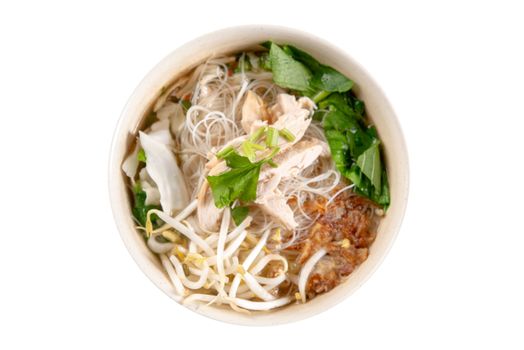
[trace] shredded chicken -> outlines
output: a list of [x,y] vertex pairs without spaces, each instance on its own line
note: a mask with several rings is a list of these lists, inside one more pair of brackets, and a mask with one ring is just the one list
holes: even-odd
[[324,143],[316,139],[313,138],[309,140],[304,140],[297,143],[292,147],[274,157],[273,161],[278,164],[278,167],[274,168],[267,166],[261,171],[260,177],[260,181],[262,181],[273,176],[278,175],[283,179],[291,176],[295,176],[303,170],[315,162],[320,155],[324,153]]
[[252,91],[248,90],[242,108],[242,116],[241,123],[242,127],[247,134],[249,134],[253,131],[252,127],[260,124],[254,122],[258,122],[267,121],[269,117],[266,105],[262,98]]
[[293,213],[285,198],[278,189],[278,185],[282,179],[297,175],[301,171],[313,163],[319,156],[322,152],[322,146],[320,141],[313,139],[314,140],[301,141],[274,158],[274,160],[278,165],[277,169],[267,166],[261,172],[259,179],[259,185],[257,189],[257,198],[255,203],[259,205],[265,212],[274,217],[288,229],[293,229],[298,226]]
[[315,107],[314,102],[310,99],[306,97],[302,97],[296,100],[294,96],[287,94],[280,94],[277,98],[277,103],[271,107],[271,111],[273,118],[278,119],[283,115],[289,113],[294,113],[301,110],[307,110],[310,114]]
[[[296,175],[311,164],[322,154],[326,154],[327,145],[316,139],[300,141],[311,122],[310,116],[315,104],[308,98],[304,97],[297,100],[294,96],[286,94],[278,95],[277,102],[269,112],[261,98],[252,91],[248,91],[242,110],[242,127],[248,134],[266,125],[268,121],[277,120],[272,126],[279,130],[286,129],[293,134],[294,139],[290,141],[281,136],[278,142],[281,152],[273,159],[279,166],[275,168],[265,165],[259,177],[259,184],[255,203],[263,210],[281,223],[288,229],[293,229],[298,226],[291,208],[278,188],[281,179]],[[207,230],[214,231],[218,228],[218,222],[223,211],[217,209],[214,205],[207,182],[205,182],[199,192],[197,212],[201,227]],[[228,169],[226,162],[212,156],[206,165],[210,175],[219,175]],[[230,146],[237,147],[248,138],[246,134],[229,141],[223,148]],[[268,150],[258,152],[264,155]]]
[[255,202],[260,208],[283,224],[288,229],[295,229],[298,225],[295,220],[293,212],[288,204],[286,199],[278,189],[277,187],[281,180],[281,175],[275,175],[267,181],[263,182],[259,182],[257,189],[257,198]]
[[197,216],[200,227],[205,230],[215,232],[219,229],[219,223],[223,213],[223,209],[220,209],[215,206],[212,195],[209,188],[207,181],[204,181],[197,198]]

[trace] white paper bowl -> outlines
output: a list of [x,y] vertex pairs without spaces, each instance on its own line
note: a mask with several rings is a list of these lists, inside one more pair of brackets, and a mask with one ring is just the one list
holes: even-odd
[[[398,121],[390,104],[382,91],[366,71],[347,54],[324,40],[307,33],[283,27],[260,25],[250,25],[224,29],[200,37],[178,48],[153,68],[146,76],[133,93],[123,111],[114,134],[109,167],[109,182],[110,198],[114,216],[120,234],[128,250],[140,268],[160,289],[173,298],[174,294],[172,286],[157,257],[148,250],[141,235],[134,228],[125,177],[121,169],[122,161],[142,119],[160,93],[163,86],[167,86],[182,74],[212,55],[239,51],[255,44],[268,40],[294,45],[312,55],[322,63],[332,66],[356,82],[356,94],[365,101],[368,115],[376,126],[384,146],[391,191],[391,205],[379,228],[377,237],[371,248],[368,259],[352,273],[346,281],[328,293],[318,296],[304,304],[291,305],[277,310],[265,312],[254,312],[249,315],[238,313],[226,308],[211,306],[201,306],[195,311],[205,316],[230,323],[246,325],[275,325],[304,319],[328,309],[346,298],[366,281],[384,258],[391,246],[398,232],[406,207],[408,195],[408,162],[405,142]],[[187,311],[177,303],[173,303],[180,313],[180,317],[184,317]]]

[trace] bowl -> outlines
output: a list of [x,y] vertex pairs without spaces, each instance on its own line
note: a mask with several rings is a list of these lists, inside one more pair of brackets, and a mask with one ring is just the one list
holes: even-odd
[[[368,279],[384,258],[392,245],[399,230],[407,204],[409,175],[407,152],[402,132],[392,107],[381,89],[371,77],[356,61],[343,51],[324,40],[304,32],[284,27],[261,25],[248,25],[219,30],[200,37],[176,49],[153,68],[140,83],[129,99],[121,115],[113,137],[109,168],[109,192],[114,218],[122,239],[136,263],[155,285],[171,298],[176,299],[172,285],[159,260],[147,247],[141,235],[135,230],[125,176],[120,168],[128,149],[138,130],[144,115],[150,110],[154,101],[158,98],[163,87],[168,85],[196,65],[212,55],[223,54],[242,50],[270,39],[278,43],[285,43],[294,45],[309,53],[322,63],[332,66],[356,82],[355,92],[359,98],[365,100],[368,116],[376,126],[384,147],[384,155],[390,183],[391,205],[379,226],[376,240],[370,248],[369,257],[349,276],[347,280],[328,293],[320,295],[306,303],[293,305],[271,311],[242,314],[226,308],[203,305],[193,310],[202,315],[225,322],[244,325],[274,325],[300,320],[319,313],[332,307],[348,297]],[[184,318],[185,307],[177,303],[173,303]]]

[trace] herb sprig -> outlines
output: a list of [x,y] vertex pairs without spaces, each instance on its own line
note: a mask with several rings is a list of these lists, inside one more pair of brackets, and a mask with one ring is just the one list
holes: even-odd
[[290,45],[280,46],[272,42],[267,42],[262,45],[269,49],[269,62],[268,69],[272,69],[274,82],[281,87],[292,89],[301,95],[310,97],[317,103],[322,110],[328,110],[324,115],[320,114],[325,135],[329,145],[332,157],[338,170],[343,175],[355,184],[355,191],[371,199],[385,208],[389,206],[390,202],[388,178],[381,154],[381,144],[375,128],[366,124],[364,103],[355,97],[351,90],[355,83],[333,68],[320,63],[310,55]]

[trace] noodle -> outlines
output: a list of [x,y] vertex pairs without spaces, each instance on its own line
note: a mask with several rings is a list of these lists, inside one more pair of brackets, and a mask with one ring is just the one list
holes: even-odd
[[[335,253],[340,245],[311,246],[311,235],[329,217],[328,206],[337,214],[355,184],[348,184],[334,165],[321,121],[329,112],[328,108],[317,109],[318,118],[311,120],[316,105],[307,96],[297,99],[273,81],[273,72],[263,69],[262,52],[251,52],[210,58],[166,88],[153,106],[153,111],[163,118],[140,131],[140,135],[122,166],[134,190],[143,190],[147,201],[145,220],[133,211],[139,229],[145,232],[148,248],[157,254],[173,286],[176,298],[186,305],[214,304],[228,306],[237,312],[263,311],[281,307],[295,301],[297,290],[303,303],[310,289],[308,283],[320,260]],[[259,174],[267,188],[258,183],[256,201],[235,200],[227,206],[218,206],[208,175],[217,176],[234,167],[219,154],[230,148],[236,151],[248,143],[254,148],[252,159],[246,150],[243,156],[253,164],[260,161]],[[170,167],[183,175],[176,178],[162,171],[162,162],[173,158],[157,157],[157,178],[173,181],[177,188],[186,190],[189,197],[185,202],[174,193],[173,202],[184,204],[167,213],[157,198],[164,199],[144,165],[148,161],[146,152],[142,164],[138,157],[142,147],[140,137],[152,138],[156,134],[177,160]],[[289,173],[278,173],[280,164],[270,164],[271,157],[278,153],[281,161],[286,162],[295,154],[298,161],[308,159],[310,145],[317,146],[315,156],[306,164],[299,163],[279,169],[289,169]],[[288,119],[291,124],[281,129],[273,145],[269,139],[269,130],[278,118],[278,124]],[[248,101],[258,108],[250,128],[247,118]],[[233,183],[227,189],[231,192],[236,191]],[[239,218],[242,209],[249,213]],[[266,194],[266,202],[257,200]]]

